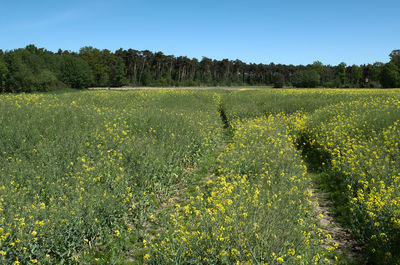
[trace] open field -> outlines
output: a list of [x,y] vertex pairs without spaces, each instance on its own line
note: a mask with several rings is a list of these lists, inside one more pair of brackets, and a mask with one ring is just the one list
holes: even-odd
[[[229,90],[245,90],[247,89],[242,87],[244,86],[230,87],[219,86],[217,87],[209,87],[205,86],[203,87],[199,86],[193,87],[172,87],[174,88],[168,87],[134,87],[124,86],[122,87],[91,87],[87,89],[92,90],[118,90],[122,91],[129,90],[171,90],[169,89],[178,90]],[[254,89],[271,88],[271,86],[254,86],[252,87],[247,88],[249,89]]]
[[[324,89],[208,89],[143,89],[131,91],[88,91],[47,94],[2,94],[0,100],[0,264],[318,264],[344,264],[369,262],[373,264],[400,264],[400,149],[399,144],[400,90]],[[362,260],[353,260],[337,250],[338,246],[316,210],[314,190],[326,192],[333,203],[332,209],[339,223],[362,248]]]

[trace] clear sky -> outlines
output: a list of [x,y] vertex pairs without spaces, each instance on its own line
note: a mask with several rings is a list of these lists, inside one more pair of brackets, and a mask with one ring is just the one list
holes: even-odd
[[114,51],[119,48],[158,51],[169,55],[195,57],[200,59],[204,56],[214,59],[239,59],[245,62],[261,63],[306,64],[319,60],[325,64],[336,65],[342,61],[348,64],[357,64],[372,63],[376,61],[387,62],[391,51],[400,48],[400,0],[346,0],[307,0],[303,1],[287,0],[262,1],[252,0],[243,1],[229,0],[132,0],[96,1],[92,0],[46,1],[42,0],[30,1],[15,0],[11,1],[2,0],[0,6],[0,49],[7,50],[24,47],[30,43],[56,52],[60,48],[66,50],[78,51],[83,45]]

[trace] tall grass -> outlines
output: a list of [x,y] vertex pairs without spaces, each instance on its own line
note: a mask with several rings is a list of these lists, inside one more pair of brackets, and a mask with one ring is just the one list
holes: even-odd
[[364,98],[385,98],[398,96],[398,90],[382,90],[360,89],[267,89],[263,90],[246,90],[224,91],[222,98],[223,103],[230,119],[258,117],[283,112],[288,114],[296,112],[311,113],[320,108],[342,102],[347,102]]
[[[356,235],[367,245],[370,260],[392,264],[398,262],[399,234],[399,130],[400,110],[397,90],[311,90],[299,89],[269,90],[216,91],[171,90],[153,91],[114,91],[44,94],[0,95],[0,264],[53,264],[62,263],[111,264],[126,261],[121,252],[129,252],[135,263],[173,264],[327,264],[334,261],[335,244],[318,227],[311,196],[312,184],[301,156],[295,145],[303,140],[303,147],[325,154],[319,168],[334,176],[345,202],[342,206]],[[125,235],[138,248],[131,250],[124,240]]]
[[212,264],[329,264],[329,254],[336,247],[328,242],[329,235],[316,228],[316,218],[313,211],[309,179],[306,173],[306,168],[293,144],[285,118],[270,116],[232,124],[235,131],[231,144],[218,158],[220,165],[216,174],[209,179],[205,190],[198,189],[198,193],[190,198],[183,205],[175,205],[175,211],[171,214],[169,227],[154,243],[154,248],[148,263],[157,264],[197,264],[201,263]]
[[174,191],[174,186],[186,181],[187,170],[196,166],[201,155],[214,148],[222,128],[211,95],[186,91],[142,92],[95,92],[69,93],[56,95],[38,94],[2,95],[0,99],[0,175],[0,263],[20,262],[24,264],[39,262],[55,263],[74,262],[80,250],[111,233],[118,235],[124,227],[120,220],[130,212],[134,229],[152,208],[147,201],[149,197],[161,198]]
[[[329,171],[331,176],[327,179],[321,179],[322,183],[330,185],[330,190],[342,196],[341,214],[357,237],[366,245],[366,257],[377,264],[392,264],[400,262],[400,194],[399,190],[400,178],[400,155],[399,142],[400,102],[398,97],[384,99],[374,98],[364,99],[320,109],[310,116],[306,122],[308,129],[304,132],[310,141],[312,138],[311,148],[320,153],[325,153],[324,169]],[[333,179],[337,185],[332,185]]]

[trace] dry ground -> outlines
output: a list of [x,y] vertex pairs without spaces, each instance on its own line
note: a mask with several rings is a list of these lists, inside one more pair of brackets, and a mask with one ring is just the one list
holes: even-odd
[[345,256],[351,260],[361,265],[366,264],[362,262],[361,254],[362,252],[362,247],[352,238],[350,232],[345,229],[338,223],[336,221],[333,214],[330,209],[332,203],[328,198],[327,200],[328,195],[322,191],[313,190],[313,195],[315,202],[315,210],[317,214],[322,214],[322,218],[320,219],[320,223],[322,230],[332,236],[332,242],[338,243],[338,250],[341,254]]

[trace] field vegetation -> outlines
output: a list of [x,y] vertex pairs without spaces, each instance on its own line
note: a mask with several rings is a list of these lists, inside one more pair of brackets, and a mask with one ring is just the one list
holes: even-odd
[[[0,260],[1,264],[347,264],[361,262],[376,264],[400,264],[400,215],[399,172],[400,152],[399,145],[400,95],[397,90],[273,89],[243,89],[234,91],[212,90],[85,91],[58,93],[0,94]],[[363,247],[362,261],[350,260],[337,251],[338,244],[320,223],[313,191],[319,189],[329,194],[338,220]]]

